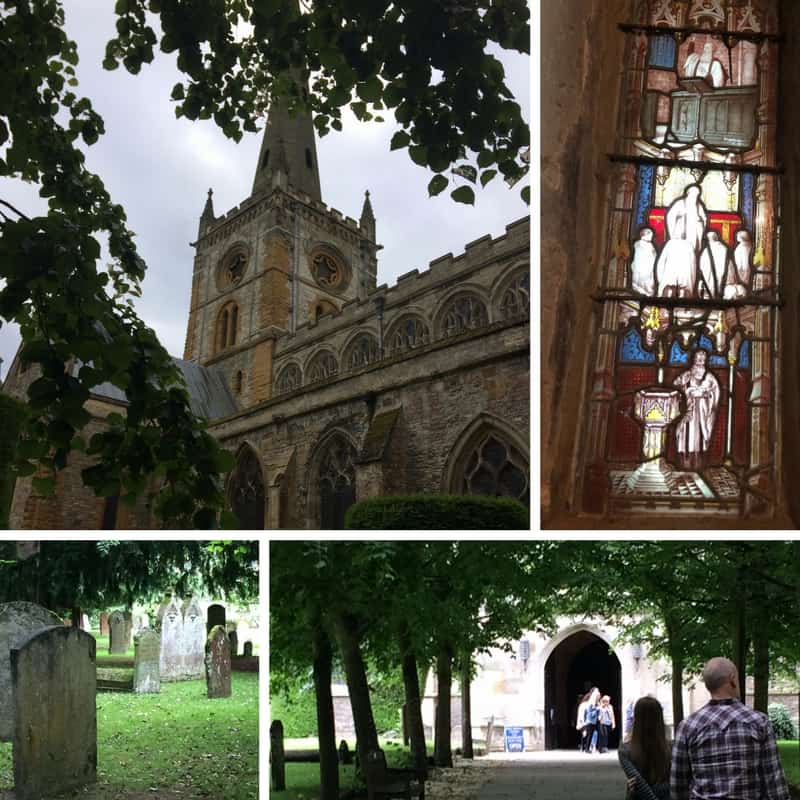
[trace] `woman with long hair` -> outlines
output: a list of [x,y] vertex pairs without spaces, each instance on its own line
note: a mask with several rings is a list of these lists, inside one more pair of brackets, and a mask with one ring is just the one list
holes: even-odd
[[596,747],[598,734],[600,698],[601,694],[599,689],[595,687],[591,690],[585,710],[584,719],[586,726],[586,732],[584,752],[594,753]]
[[666,737],[663,710],[657,699],[647,696],[639,699],[634,706],[633,727],[630,741],[619,749],[619,761],[628,778],[628,800],[669,800],[669,790],[671,749]]
[[576,723],[576,728],[581,734],[581,740],[579,750],[583,752],[587,749],[586,744],[586,738],[587,734],[586,727],[585,714],[591,692],[592,691],[587,691],[581,698],[578,707]]

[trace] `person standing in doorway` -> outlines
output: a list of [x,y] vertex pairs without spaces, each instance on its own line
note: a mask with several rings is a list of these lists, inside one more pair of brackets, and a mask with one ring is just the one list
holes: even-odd
[[740,700],[740,691],[737,668],[728,658],[717,657],[710,660],[704,667],[702,678],[712,698],[708,704],[682,721],[678,727],[673,750],[670,784],[672,800],[702,800],[727,797],[743,800],[791,800],[771,725],[767,716],[744,705]]
[[592,753],[596,750],[599,721],[600,699],[600,691],[595,687],[591,691],[587,704],[584,717],[586,725],[586,736],[584,740],[585,746],[584,752]]
[[628,800],[670,800],[670,748],[666,738],[663,711],[659,701],[652,697],[646,696],[639,699],[634,706],[633,726],[630,740],[622,745],[618,752],[619,761],[628,779]]
[[598,748],[600,753],[604,753],[608,751],[608,744],[610,735],[616,726],[615,717],[613,707],[610,703],[610,696],[604,695],[601,699],[600,703],[599,714]]
[[578,707],[576,722],[576,729],[581,733],[581,739],[579,747],[579,750],[583,752],[587,750],[587,729],[585,715],[591,693],[591,691],[587,691],[580,700]]

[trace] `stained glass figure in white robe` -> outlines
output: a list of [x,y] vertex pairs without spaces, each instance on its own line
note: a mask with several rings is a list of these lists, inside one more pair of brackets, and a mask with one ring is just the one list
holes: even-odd
[[658,258],[657,267],[658,292],[660,296],[694,297],[697,280],[698,259],[707,221],[707,212],[701,199],[701,187],[696,184],[689,184],[683,195],[673,202],[666,214],[666,228],[668,239]]
[[631,283],[633,291],[647,295],[653,295],[655,288],[655,264],[657,256],[657,252],[653,243],[654,233],[651,227],[643,227],[639,233],[639,238],[635,243],[633,249],[633,259],[631,265]]
[[686,411],[677,424],[675,431],[677,450],[685,468],[697,469],[703,466],[703,457],[709,448],[717,414],[721,392],[719,383],[713,373],[707,369],[708,353],[704,350],[695,350],[693,357],[692,366],[674,380],[674,385],[683,392],[686,400]]

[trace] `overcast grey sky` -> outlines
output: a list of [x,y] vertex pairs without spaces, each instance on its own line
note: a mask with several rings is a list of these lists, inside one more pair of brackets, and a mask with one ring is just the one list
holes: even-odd
[[[101,68],[105,44],[114,34],[113,4],[107,0],[73,0],[65,3],[68,34],[77,42],[80,57],[77,94],[87,96],[105,121],[106,133],[93,147],[85,148],[88,168],[100,175],[115,202],[122,203],[148,269],[137,311],[173,355],[182,356],[189,303],[194,239],[208,188],[213,187],[215,212],[218,216],[242,202],[250,193],[262,134],[247,134],[238,144],[226,138],[211,121],[176,120],[169,94],[179,78],[174,55],[161,54],[136,77],[121,68],[111,73]],[[462,253],[464,244],[486,234],[503,235],[505,225],[528,214],[528,209],[518,193],[524,182],[510,190],[498,177],[482,190],[478,186],[474,208],[453,202],[448,191],[429,199],[426,186],[433,174],[411,163],[406,150],[389,152],[389,140],[398,127],[390,113],[385,124],[360,123],[346,110],[342,133],[333,132],[317,142],[323,202],[354,218],[359,218],[365,189],[369,189],[377,224],[377,241],[385,247],[378,255],[378,282],[393,285],[397,276],[413,269],[425,269],[430,261],[448,252]],[[530,67],[528,57],[501,53],[508,83],[520,103],[526,120],[530,120]],[[38,187],[1,179],[0,195],[28,215],[47,213],[45,201],[38,197]],[[0,353],[4,378],[20,342],[16,327],[4,323],[0,333]]]

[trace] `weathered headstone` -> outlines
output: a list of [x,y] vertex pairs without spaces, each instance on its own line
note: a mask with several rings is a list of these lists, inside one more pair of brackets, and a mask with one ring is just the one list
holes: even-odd
[[11,651],[11,673],[15,704],[15,716],[13,754],[16,800],[33,800],[81,787],[96,781],[97,749],[95,639],[81,629],[59,626],[40,629]]
[[206,631],[201,609],[195,598],[184,602],[183,615],[182,646],[184,677],[188,679],[199,679],[203,677],[204,671],[204,662]]
[[245,641],[243,648],[243,655],[246,657],[251,657],[253,654],[253,643],[250,641]]
[[177,604],[173,599],[165,610],[161,622],[161,641],[160,668],[161,680],[172,681],[182,679],[184,670],[182,641],[183,627],[183,620]]
[[124,614],[120,611],[114,611],[109,618],[109,653],[113,655],[121,655],[127,652],[129,645],[129,641],[126,637],[127,628]]
[[91,628],[90,625],[90,621],[88,615],[83,614],[81,618],[81,629],[88,632]]
[[100,635],[104,637],[109,636],[109,614],[106,612],[102,612],[99,619],[100,631]]
[[230,645],[231,655],[233,657],[238,655],[238,635],[236,631],[229,631],[228,636]]
[[27,602],[13,602],[0,605],[0,741],[12,741],[14,733],[14,700],[11,677],[10,650],[17,647],[34,632],[42,628],[61,624],[61,621],[56,614],[36,604]]
[[285,791],[286,787],[285,770],[285,761],[284,738],[283,723],[279,720],[274,720],[270,726],[270,755],[271,777],[271,788],[275,791]]
[[134,639],[134,663],[133,692],[138,693],[160,693],[160,635],[155,631],[148,629],[142,629]]
[[206,629],[208,635],[211,631],[217,624],[225,628],[226,624],[226,616],[225,607],[220,604],[210,604],[207,610],[207,616]]
[[208,698],[224,698],[231,696],[231,666],[230,643],[224,627],[216,625],[209,634],[206,644],[205,660],[207,691]]

